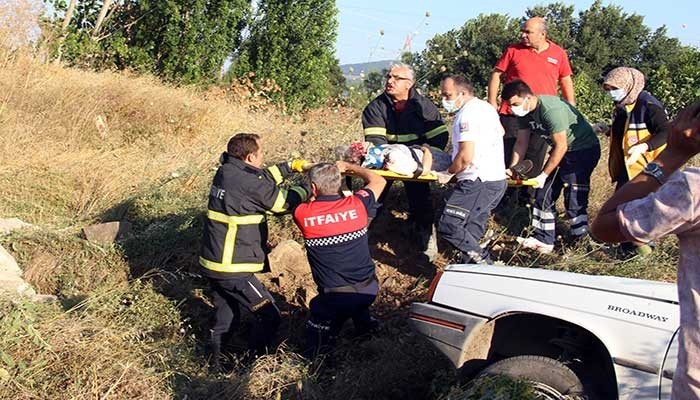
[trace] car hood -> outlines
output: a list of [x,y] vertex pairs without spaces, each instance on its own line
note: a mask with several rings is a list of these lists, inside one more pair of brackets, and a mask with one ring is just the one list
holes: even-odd
[[506,277],[516,279],[521,279],[595,289],[671,302],[678,303],[677,284],[611,276],[599,276],[535,268],[530,268],[502,266],[460,264],[454,264],[446,267],[445,272],[468,273]]

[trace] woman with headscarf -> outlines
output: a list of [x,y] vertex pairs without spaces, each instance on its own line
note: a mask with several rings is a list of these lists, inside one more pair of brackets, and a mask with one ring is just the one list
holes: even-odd
[[619,67],[610,71],[606,76],[603,82],[603,89],[610,95],[615,105],[612,126],[610,132],[609,173],[617,189],[640,173],[648,163],[652,161],[665,148],[669,126],[668,117],[663,104],[648,92],[644,90],[645,80],[643,73],[634,68],[624,67]]
[[[645,80],[643,73],[636,69],[627,67],[619,67],[610,71],[606,76],[603,82],[603,89],[607,92],[614,102],[613,121],[609,134],[610,138],[608,168],[612,181],[616,183],[616,190],[642,172],[645,166],[656,158],[659,153],[665,148],[668,134],[670,127],[666,111],[662,103],[648,92],[644,90]],[[647,254],[652,251],[653,243],[638,245],[629,242],[620,244],[620,249],[625,256],[637,254]]]

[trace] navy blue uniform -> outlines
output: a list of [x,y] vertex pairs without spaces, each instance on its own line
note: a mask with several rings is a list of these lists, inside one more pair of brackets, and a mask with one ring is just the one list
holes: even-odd
[[374,323],[369,312],[369,307],[375,300],[378,290],[378,284],[375,277],[375,266],[370,254],[367,229],[368,213],[375,205],[375,199],[372,191],[361,189],[352,196],[344,198],[338,195],[332,196],[319,196],[314,201],[298,206],[293,214],[295,222],[302,232],[313,277],[320,294],[311,300],[310,309],[311,315],[306,327],[308,344],[307,355],[312,356],[332,345],[346,320],[352,318],[357,330],[361,332],[370,329]]

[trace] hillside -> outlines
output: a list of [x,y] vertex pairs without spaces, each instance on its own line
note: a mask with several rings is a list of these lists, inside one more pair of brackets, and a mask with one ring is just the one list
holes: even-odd
[[[393,187],[387,202],[392,208],[372,225],[370,240],[382,288],[374,309],[383,323],[379,334],[367,340],[344,339],[330,359],[310,364],[299,356],[311,282],[308,275],[295,278],[289,272],[299,267],[284,259],[272,265],[273,272],[262,279],[278,300],[283,316],[277,353],[252,361],[234,356],[234,371],[226,376],[208,374],[205,349],[212,310],[207,281],[199,275],[196,260],[208,190],[218,159],[229,137],[238,131],[262,134],[268,162],[288,160],[295,151],[311,161],[332,160],[334,146],[361,138],[360,109],[327,108],[300,115],[288,115],[262,104],[239,87],[206,91],[166,86],[151,78],[107,72],[93,73],[25,60],[8,63],[0,72],[0,218],[18,217],[37,227],[0,237],[0,243],[14,255],[28,280],[39,292],[58,296],[59,303],[37,304],[0,300],[0,399],[75,399],[98,398],[133,399],[444,399],[460,381],[457,372],[426,342],[412,334],[405,319],[410,302],[422,299],[435,272],[449,262],[452,254],[445,249],[435,264],[421,262],[405,231],[406,208],[399,184]],[[541,267],[596,274],[607,274],[674,281],[677,253],[673,240],[662,241],[650,258],[619,261],[610,250],[590,243],[538,257],[517,248],[512,235],[520,233],[527,221],[528,209],[508,209],[491,223],[493,255],[504,264]],[[84,241],[80,229],[95,222],[128,220],[133,226],[122,242],[103,246]],[[274,245],[300,236],[288,217],[271,218],[271,240]],[[597,169],[593,187],[593,213],[611,190],[603,159]],[[434,201],[445,190],[436,187]]]
[[387,69],[395,60],[381,60],[383,61],[378,61],[363,63],[345,64],[340,66],[342,72],[345,77],[348,84],[358,83],[363,79],[361,78],[371,72],[380,72],[384,69]]

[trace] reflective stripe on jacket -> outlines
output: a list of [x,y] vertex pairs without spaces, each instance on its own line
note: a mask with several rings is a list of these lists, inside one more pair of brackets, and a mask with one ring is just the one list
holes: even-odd
[[427,143],[431,146],[443,151],[448,141],[448,130],[443,122],[436,106],[427,98],[417,93],[415,89],[411,88],[409,94],[409,98],[402,112],[394,111],[394,104],[387,94],[383,93],[367,105],[363,111],[362,118],[365,140],[374,144],[397,143],[409,145]]
[[[623,177],[623,170],[627,175],[627,179],[631,180],[642,171],[646,164],[654,160],[665,147],[669,126],[667,115],[662,103],[646,91],[642,91],[638,97],[636,102],[625,107],[616,107],[613,118],[608,168],[613,182]],[[640,143],[648,143],[649,151],[645,152],[633,165],[627,165],[628,151],[631,147]]]
[[305,188],[299,186],[286,189],[279,186],[285,178],[292,173],[288,163],[280,163],[265,169],[259,169],[249,165],[240,160],[224,155],[222,164],[214,177],[209,196],[207,216],[205,223],[199,262],[207,276],[224,280],[231,273],[251,273],[269,270],[267,255],[268,251],[267,246],[268,231],[266,217],[267,213],[286,213],[305,200],[308,194]]

